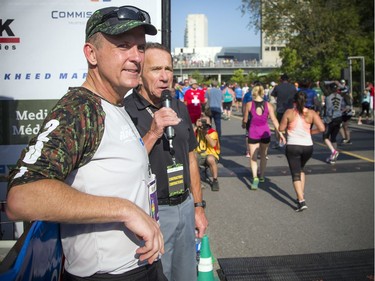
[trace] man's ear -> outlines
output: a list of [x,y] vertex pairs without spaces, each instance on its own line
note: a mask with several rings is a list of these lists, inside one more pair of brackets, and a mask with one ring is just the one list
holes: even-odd
[[87,61],[92,65],[96,65],[97,63],[96,54],[95,50],[96,51],[95,47],[91,44],[89,43],[85,43],[84,48],[83,46],[83,51]]

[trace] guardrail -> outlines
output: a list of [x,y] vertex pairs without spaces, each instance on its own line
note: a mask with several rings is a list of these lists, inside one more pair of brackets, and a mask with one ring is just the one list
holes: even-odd
[[189,68],[261,68],[278,68],[281,66],[279,65],[267,64],[263,64],[257,61],[241,61],[243,62],[235,61],[219,61],[211,62],[213,61],[208,62],[200,61],[176,61],[175,59],[174,64],[174,68],[184,68],[182,69]]

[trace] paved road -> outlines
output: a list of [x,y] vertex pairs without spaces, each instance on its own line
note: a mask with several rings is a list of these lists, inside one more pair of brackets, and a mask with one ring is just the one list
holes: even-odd
[[[266,180],[257,191],[250,190],[250,177],[249,160],[244,155],[245,148],[244,131],[240,126],[240,117],[233,116],[230,121],[223,121],[222,152],[222,158],[219,163],[219,172],[220,192],[213,192],[207,187],[203,192],[207,205],[206,212],[209,222],[208,234],[214,258],[270,256],[356,250],[374,248],[374,125],[357,126],[353,121],[351,125],[353,145],[340,147],[340,155],[335,165],[327,164],[323,161],[329,156],[328,148],[322,144],[321,135],[314,136],[314,153],[307,166],[306,175],[307,180],[305,194],[308,210],[300,213],[295,212],[295,195],[284,151],[270,148],[268,166],[266,172]],[[220,268],[216,261],[214,269]]]

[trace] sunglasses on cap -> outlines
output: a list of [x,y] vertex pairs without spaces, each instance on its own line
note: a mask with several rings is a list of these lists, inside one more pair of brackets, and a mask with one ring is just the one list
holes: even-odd
[[148,23],[149,25],[151,21],[149,14],[145,11],[133,6],[123,6],[119,8],[118,8],[111,12],[103,16],[102,19],[97,25],[101,24],[108,20],[112,18],[116,18],[116,16],[118,20],[134,20]]
[[151,25],[151,22],[150,15],[145,11],[133,6],[123,6],[118,8],[117,8],[112,11],[108,13],[103,15],[100,20],[90,27],[90,28],[86,33],[91,35],[94,30],[100,25],[112,19],[115,19],[119,21],[128,21],[132,20],[146,23]]

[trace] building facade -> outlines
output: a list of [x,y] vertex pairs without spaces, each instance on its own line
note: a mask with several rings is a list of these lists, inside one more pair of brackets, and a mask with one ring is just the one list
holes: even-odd
[[185,33],[184,40],[184,46],[188,48],[207,47],[208,47],[208,21],[206,15],[202,14],[190,14],[187,16],[186,23]]
[[262,65],[269,66],[280,66],[281,64],[280,52],[285,46],[285,42],[279,41],[281,40],[276,40],[274,41],[267,37],[265,33],[261,31],[261,47],[260,62]]
[[281,49],[285,47],[285,42],[276,42],[267,37],[265,33],[261,32],[261,40],[260,47],[254,46],[212,47],[208,47],[208,21],[206,15],[202,14],[189,14],[186,19],[186,24],[184,38],[184,47],[179,47],[172,50],[172,54],[176,63],[177,62],[184,65],[194,63],[202,64],[221,62],[243,62],[246,64],[276,67],[281,66],[281,60],[279,54]]

